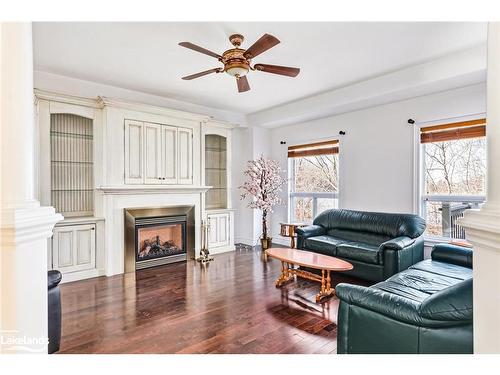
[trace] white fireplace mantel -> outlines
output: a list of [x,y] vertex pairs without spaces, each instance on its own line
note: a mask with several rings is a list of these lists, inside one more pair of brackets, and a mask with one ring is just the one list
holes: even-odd
[[133,194],[137,195],[146,194],[193,194],[204,193],[208,191],[212,186],[191,186],[189,185],[185,186],[177,185],[173,186],[143,185],[123,185],[121,186],[102,186],[97,188],[97,190],[105,194],[111,194],[115,195],[126,194],[126,195]]

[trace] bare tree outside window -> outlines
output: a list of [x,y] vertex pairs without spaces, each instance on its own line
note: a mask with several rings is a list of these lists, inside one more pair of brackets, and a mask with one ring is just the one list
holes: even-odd
[[310,223],[316,215],[327,209],[338,207],[338,154],[323,155],[292,158],[292,164],[293,166],[292,197],[293,220],[301,222]]
[[448,196],[453,197],[454,201],[441,202],[428,200],[424,202],[424,211],[427,223],[427,234],[434,236],[443,236],[455,238],[464,238],[464,231],[453,223],[455,218],[463,216],[463,212],[468,209],[477,207],[477,202],[470,202],[464,198],[474,196],[481,197],[485,195],[486,177],[486,140],[484,136],[480,138],[464,139],[440,142],[428,143],[423,145],[424,153],[425,193],[426,197],[439,196]]

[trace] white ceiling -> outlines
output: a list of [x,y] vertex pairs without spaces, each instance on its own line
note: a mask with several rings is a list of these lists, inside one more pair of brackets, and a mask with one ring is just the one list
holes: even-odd
[[[442,56],[486,41],[486,23],[480,23],[228,23],[33,23],[35,69],[177,99],[207,106],[249,114],[305,97],[330,90]],[[177,46],[180,41],[189,41],[220,54],[231,46],[227,38],[231,33],[242,33],[246,38],[242,47],[247,48],[264,33],[274,34],[282,43],[257,57],[254,62],[301,67],[299,77],[292,78],[258,72],[250,72],[248,78],[252,91],[238,94],[234,78],[224,74],[214,74],[191,81],[180,80],[183,76],[219,66],[217,59]]]

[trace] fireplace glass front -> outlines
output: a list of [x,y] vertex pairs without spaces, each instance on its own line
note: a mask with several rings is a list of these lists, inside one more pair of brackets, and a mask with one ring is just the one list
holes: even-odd
[[137,226],[137,242],[136,261],[140,261],[185,253],[184,239],[185,227],[185,222],[162,225],[155,225]]

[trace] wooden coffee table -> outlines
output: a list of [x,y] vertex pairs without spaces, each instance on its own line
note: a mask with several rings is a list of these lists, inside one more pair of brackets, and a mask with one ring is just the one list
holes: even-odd
[[[291,280],[296,276],[315,281],[321,282],[321,287],[320,291],[316,296],[316,303],[335,294],[335,289],[331,287],[330,271],[347,271],[353,269],[353,265],[343,260],[333,257],[306,251],[289,248],[271,248],[266,251],[267,256],[280,260],[282,264],[281,275],[276,281],[276,287],[280,287]],[[307,271],[295,268],[295,266],[301,266],[321,270],[321,276],[315,274]]]

